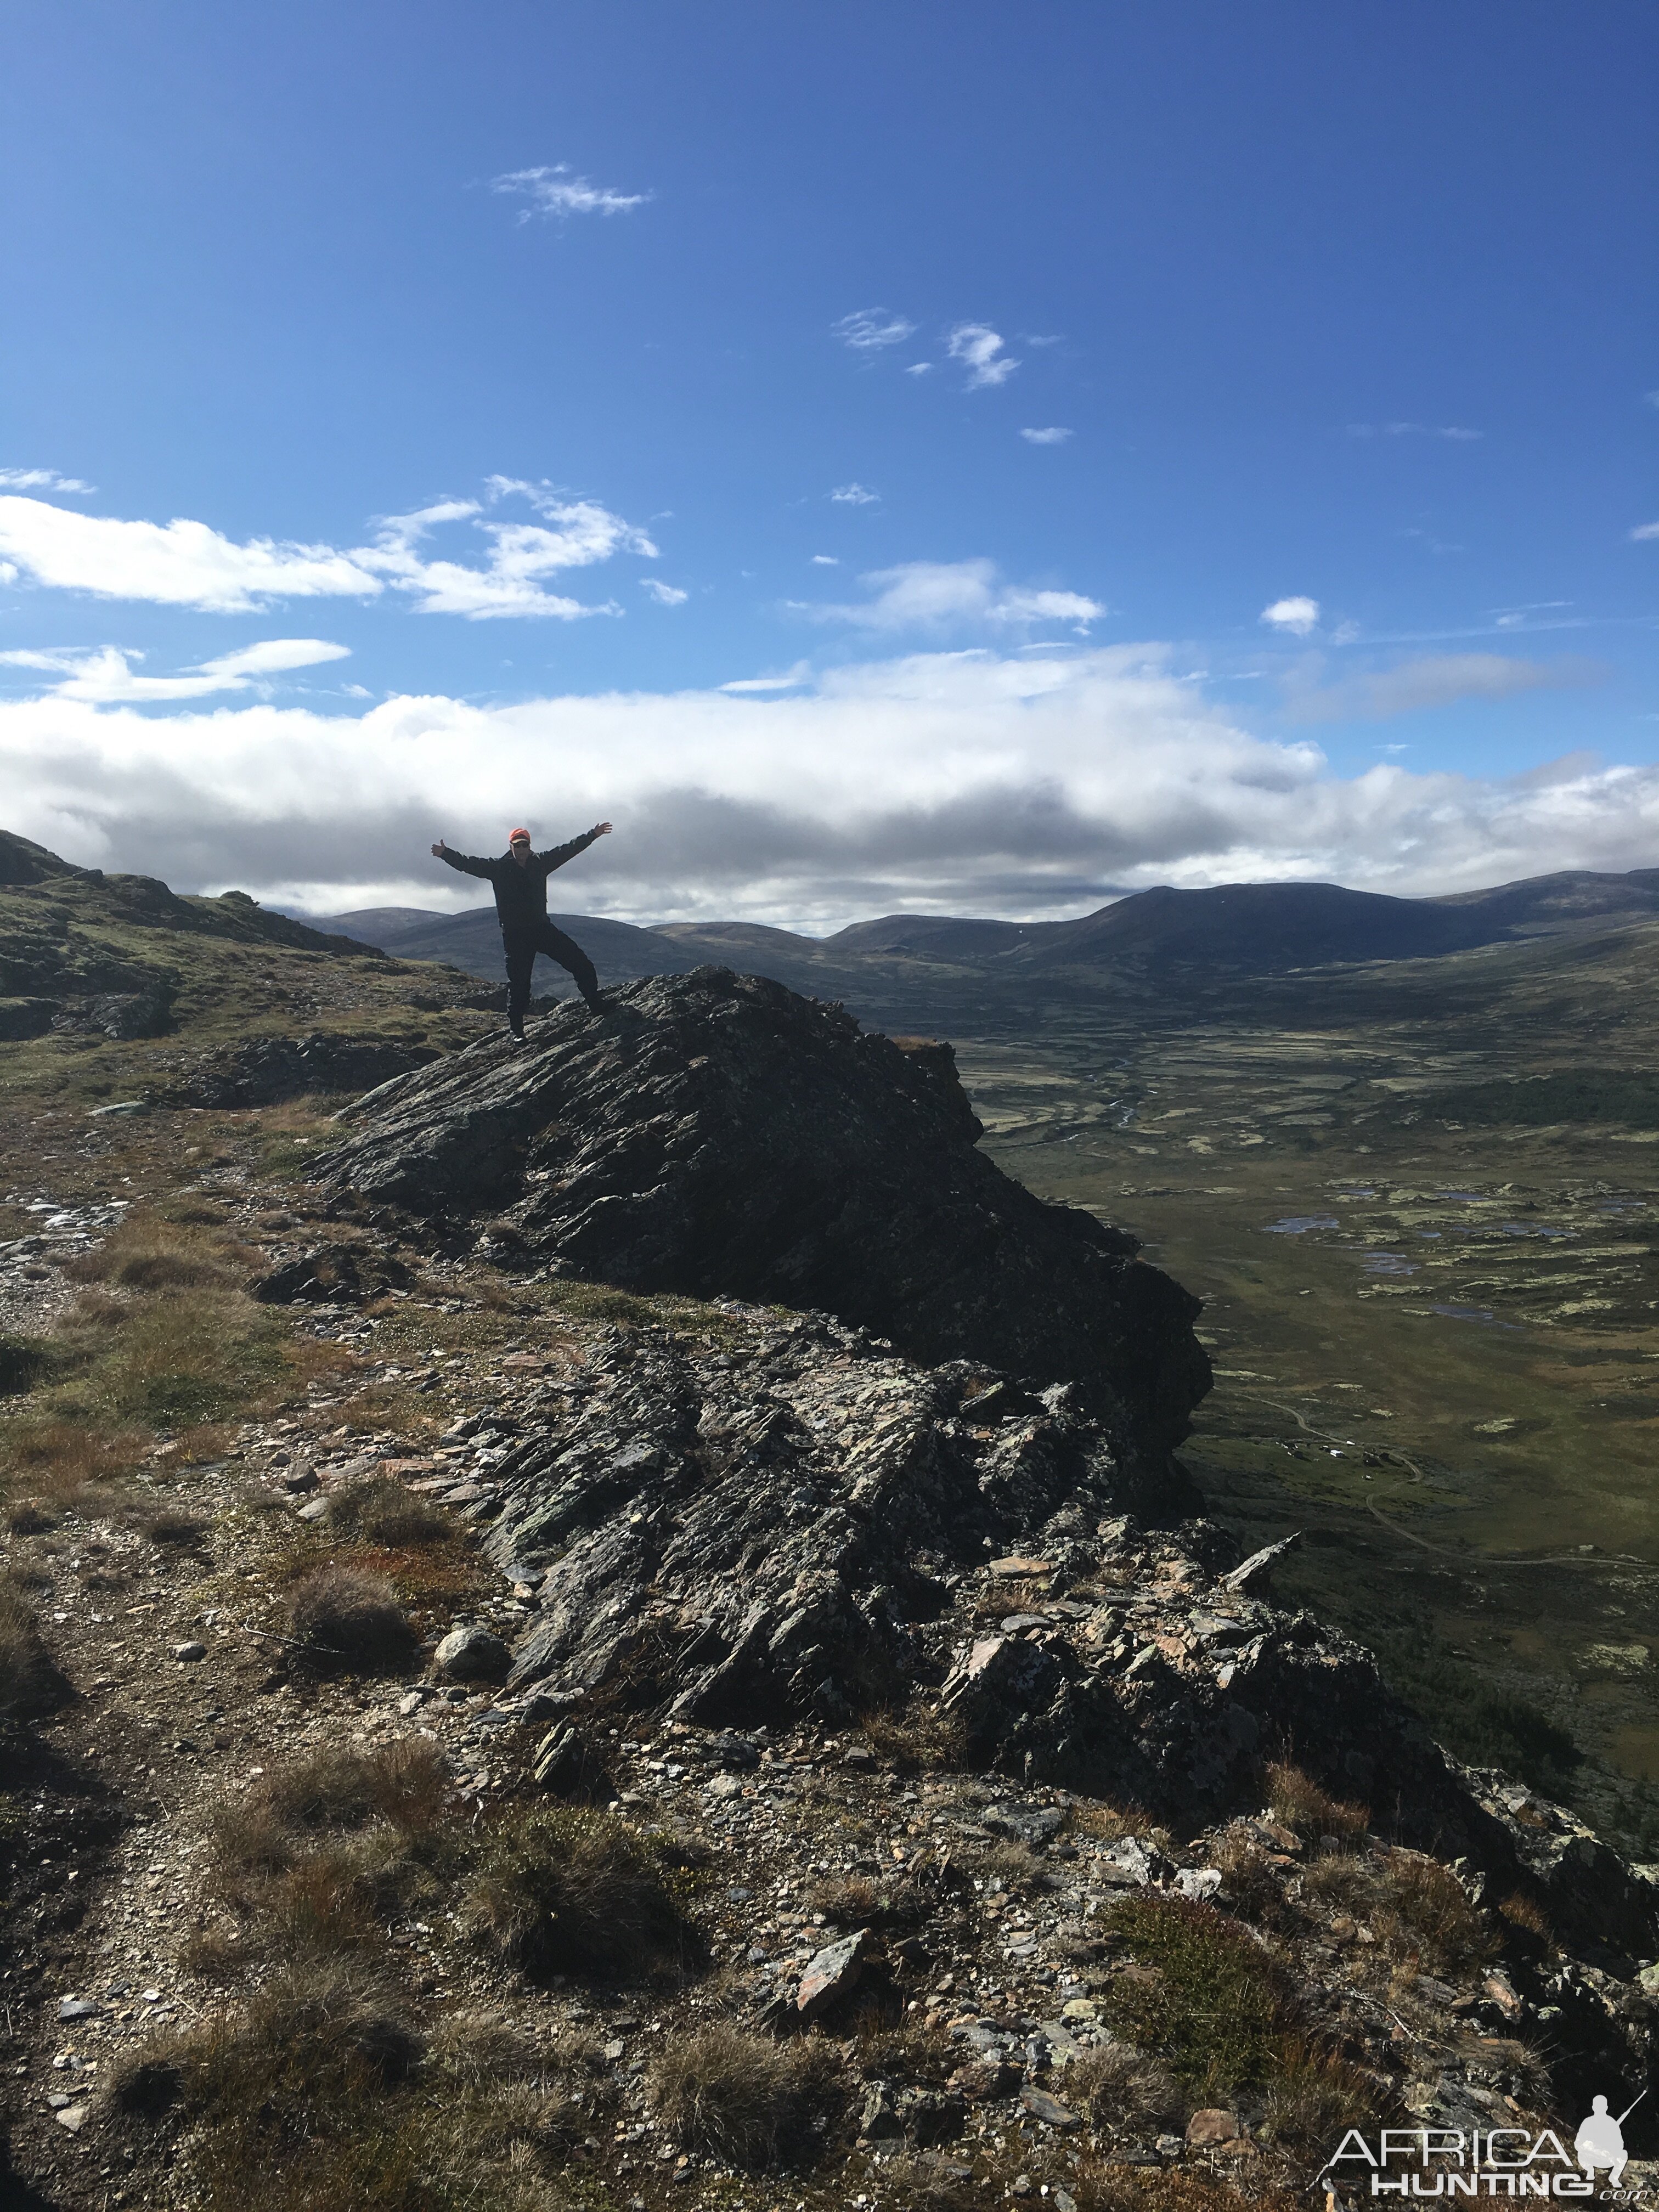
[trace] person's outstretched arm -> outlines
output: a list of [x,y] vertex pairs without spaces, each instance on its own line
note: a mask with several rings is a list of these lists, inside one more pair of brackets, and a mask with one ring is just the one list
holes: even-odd
[[441,839],[431,847],[432,854],[458,871],[489,880],[491,877],[491,864],[488,860],[460,854]]
[[611,831],[612,824],[605,821],[563,844],[536,856],[538,864],[545,873],[551,872],[586,849],[597,838]]

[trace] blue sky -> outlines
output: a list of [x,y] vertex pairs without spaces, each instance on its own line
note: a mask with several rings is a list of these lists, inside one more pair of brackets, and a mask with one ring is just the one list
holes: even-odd
[[0,758],[6,823],[87,858],[316,905],[452,899],[421,859],[431,833],[492,846],[520,815],[552,837],[604,812],[619,825],[580,895],[640,918],[732,912],[820,927],[899,905],[1053,915],[1145,883],[1309,874],[1420,892],[1570,866],[1659,861],[1659,341],[1651,275],[1659,21],[1644,4],[1053,5],[362,5],[247,8],[15,0],[0,30],[0,258],[9,309],[0,398]]

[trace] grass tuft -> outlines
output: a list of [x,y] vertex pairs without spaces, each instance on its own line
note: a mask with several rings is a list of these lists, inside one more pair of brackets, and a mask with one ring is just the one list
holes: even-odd
[[533,1978],[563,1973],[624,1980],[689,1964],[702,1948],[697,1931],[684,1913],[656,1852],[629,1824],[612,1815],[564,1807],[537,1807],[504,1820],[489,1838],[471,1888],[467,1914],[472,1929]]
[[390,1477],[377,1477],[337,1490],[330,1498],[329,1517],[331,1528],[343,1537],[392,1549],[437,1545],[447,1541],[454,1534],[454,1521],[427,1499],[410,1492]]
[[11,1573],[0,1574],[0,1711],[18,1719],[36,1719],[57,1709],[73,1695],[69,1684],[57,1667],[40,1635],[33,1609]]
[[1394,1954],[1416,1954],[1435,1973],[1453,1979],[1491,1961],[1501,1947],[1485,1914],[1473,1905],[1454,1873],[1438,1862],[1413,1851],[1392,1850],[1379,1873],[1380,1898],[1371,1917],[1379,1936]]
[[318,1673],[398,1673],[410,1665],[418,1641],[390,1582],[343,1567],[324,1565],[302,1576],[289,1590],[287,1601],[301,1657]]
[[1369,1814],[1364,1806],[1334,1798],[1299,1767],[1280,1761],[1268,1767],[1269,1809],[1274,1820],[1304,1840],[1332,1850],[1352,1850],[1364,1837],[1369,1826]]
[[710,2154],[751,2172],[788,2161],[811,2145],[813,2118],[826,2116],[838,2102],[833,2067],[821,2043],[812,2039],[785,2047],[721,2022],[671,2040],[652,2067],[647,2092],[659,2126],[684,2149]]
[[1063,2092],[1066,2101],[1089,2117],[1097,2125],[1116,2124],[1134,2128],[1150,2121],[1172,2121],[1180,2116],[1182,2100],[1173,2075],[1159,2060],[1125,2044],[1112,2040],[1085,2053],[1064,2070]]

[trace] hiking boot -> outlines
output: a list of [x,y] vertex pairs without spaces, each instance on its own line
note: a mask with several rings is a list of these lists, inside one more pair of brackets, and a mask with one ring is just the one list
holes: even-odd
[[521,1022],[509,1022],[509,1034],[516,1044],[524,1045],[526,1041],[524,1027]]
[[590,1013],[599,1017],[611,1011],[602,992],[597,991],[590,994],[585,994],[585,1002]]

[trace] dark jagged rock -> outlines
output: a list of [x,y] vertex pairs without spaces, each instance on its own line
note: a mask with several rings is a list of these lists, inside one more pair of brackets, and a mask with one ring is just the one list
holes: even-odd
[[[923,1369],[823,1316],[779,1316],[729,1306],[716,1335],[615,1328],[591,1337],[585,1366],[536,1387],[516,1443],[499,1462],[486,1551],[538,1607],[514,1656],[513,1689],[544,1688],[569,1712],[666,1717],[711,1729],[815,1717],[840,1724],[880,1707],[950,1735],[963,1763],[1014,1784],[1062,1786],[1130,1805],[1183,1832],[1260,1806],[1265,1765],[1286,1754],[1399,1838],[1482,1871],[1495,1899],[1525,1887],[1563,1931],[1590,1927],[1645,1953],[1653,1948],[1655,1899],[1571,1817],[1528,1799],[1525,1826],[1500,1793],[1504,1778],[1465,1774],[1389,1695],[1369,1653],[1339,1633],[1229,1585],[1237,1549],[1207,1522],[1156,1533],[1128,1516],[1158,1486],[1115,1453],[1110,1434],[1073,1386],[1028,1394],[969,1362]],[[983,1819],[1039,1845],[1060,1817],[1010,1796]]]
[[170,1029],[176,979],[169,974],[158,973],[142,989],[109,992],[68,1001],[52,1018],[49,1025],[52,1030],[65,1033],[95,1031],[118,1042],[161,1036]]
[[385,1088],[345,1111],[353,1133],[318,1169],[336,1188],[428,1213],[489,1213],[520,1249],[563,1273],[635,1290],[731,1296],[832,1311],[927,1361],[978,1358],[1043,1383],[1075,1380],[1121,1409],[1119,1443],[1156,1462],[1180,1438],[1211,1377],[1192,1328],[1200,1303],[1159,1271],[1136,1260],[1136,1240],[1078,1209],[1042,1202],[975,1150],[980,1133],[945,1044],[904,1047],[768,980],[708,968],[629,987],[603,1020],[571,1007],[546,1023],[528,1054],[495,1039]]
[[281,1252],[277,1264],[252,1285],[252,1295],[261,1303],[270,1304],[362,1303],[391,1289],[406,1289],[413,1279],[408,1267],[392,1253],[363,1243],[332,1242],[307,1246],[298,1253]]
[[165,1093],[165,1103],[222,1109],[263,1106],[314,1093],[337,1093],[376,1086],[440,1057],[433,1047],[405,1042],[368,1039],[320,1033],[298,1038],[279,1036],[252,1038],[228,1049],[198,1055],[185,1062],[178,1079]]

